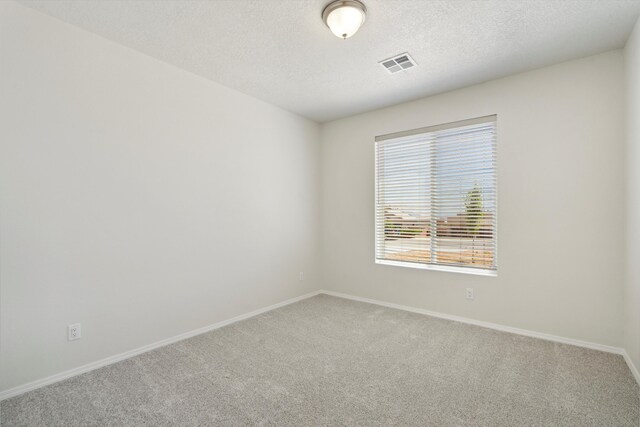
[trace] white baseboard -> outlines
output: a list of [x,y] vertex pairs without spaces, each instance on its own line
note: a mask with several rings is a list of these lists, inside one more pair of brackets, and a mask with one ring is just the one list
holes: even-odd
[[636,380],[636,381],[640,386],[640,373],[637,368],[633,362],[633,361],[626,351],[624,349],[622,354],[628,366]]
[[498,324],[461,317],[408,306],[397,304],[326,290],[322,290],[318,293],[328,295],[397,309],[426,315],[448,320],[479,326],[500,331],[556,342],[622,355],[637,383],[640,385],[640,373],[625,349],[601,344],[564,337],[538,332],[516,328]]
[[325,290],[319,290],[241,315],[169,338],[72,369],[0,392],[0,401],[94,370],[135,356],[188,338],[214,330],[305,299],[321,294],[323,294],[373,304],[421,314],[448,320],[474,325],[505,332],[567,344],[622,355],[629,367],[636,380],[640,385],[640,373],[625,350],[621,348],[568,338],[491,323],[471,319],[403,305],[397,304]]
[[396,309],[417,313],[439,318],[478,326],[496,330],[545,340],[587,348],[617,354],[624,355],[625,351],[621,348],[569,338],[538,332],[516,328],[498,324],[461,317],[403,305],[397,304],[361,297],[321,289],[320,293],[332,296],[373,304]]
[[31,382],[0,392],[0,401],[22,394],[35,389],[39,388],[88,372],[141,354],[179,341],[217,329],[258,315],[302,300],[318,295],[320,291],[315,291],[304,295],[286,300],[282,302],[225,320],[200,328],[163,340],[112,356],[72,369],[41,379]]

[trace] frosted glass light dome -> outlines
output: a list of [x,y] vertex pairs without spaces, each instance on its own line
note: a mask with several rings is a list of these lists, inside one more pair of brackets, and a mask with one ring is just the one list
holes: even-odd
[[366,9],[364,5],[358,1],[352,0],[339,0],[331,3],[325,7],[322,16],[325,23],[335,36],[345,39],[351,37],[357,32],[364,22],[366,14]]

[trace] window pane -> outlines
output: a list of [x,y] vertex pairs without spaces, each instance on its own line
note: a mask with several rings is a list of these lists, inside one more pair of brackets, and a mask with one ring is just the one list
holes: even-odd
[[438,264],[487,268],[491,270],[494,266],[494,248],[493,229],[495,206],[495,158],[494,154],[495,131],[495,121],[487,124],[466,126],[438,132],[434,148],[436,171],[436,186],[432,196],[437,224],[435,243]]

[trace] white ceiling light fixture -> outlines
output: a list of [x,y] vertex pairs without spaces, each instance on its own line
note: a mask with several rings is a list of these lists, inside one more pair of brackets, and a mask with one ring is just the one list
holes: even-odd
[[355,0],[336,0],[326,6],[322,13],[322,19],[335,36],[345,39],[354,35],[364,23],[366,15],[366,8],[362,2]]

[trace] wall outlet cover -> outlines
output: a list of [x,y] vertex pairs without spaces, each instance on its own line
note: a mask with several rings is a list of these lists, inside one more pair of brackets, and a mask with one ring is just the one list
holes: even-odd
[[474,298],[474,292],[473,288],[466,288],[466,299],[473,300]]
[[81,324],[79,323],[75,323],[77,324],[72,324],[68,325],[68,340],[71,341],[76,340],[81,338]]

